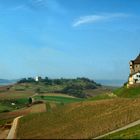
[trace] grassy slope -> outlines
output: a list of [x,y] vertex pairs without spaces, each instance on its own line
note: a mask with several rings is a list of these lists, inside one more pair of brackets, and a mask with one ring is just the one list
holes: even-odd
[[114,91],[115,94],[120,97],[131,98],[136,98],[140,97],[140,87],[136,87],[128,88],[125,86],[126,87],[122,87]]
[[124,130],[121,131],[107,136],[102,139],[140,139],[140,125],[138,125],[133,127],[132,127],[128,129]]
[[110,100],[105,100],[93,102],[93,101],[75,103],[71,104],[67,104],[61,107],[53,109],[53,110],[45,113],[39,114],[34,114],[24,117],[20,120],[18,131],[18,138],[60,138],[58,139],[65,138],[91,138],[105,133],[125,125],[140,118],[140,99],[112,99]]

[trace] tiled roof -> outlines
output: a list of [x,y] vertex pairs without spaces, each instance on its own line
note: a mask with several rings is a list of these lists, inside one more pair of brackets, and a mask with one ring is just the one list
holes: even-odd
[[135,60],[132,62],[135,64],[140,64],[140,53]]

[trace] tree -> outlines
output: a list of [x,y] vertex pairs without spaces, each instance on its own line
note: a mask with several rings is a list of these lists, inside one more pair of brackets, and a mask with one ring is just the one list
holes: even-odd
[[36,81],[35,80],[35,79],[30,77],[27,79],[27,82],[31,83]]
[[40,99],[44,99],[44,95],[39,96],[42,98]]
[[17,82],[20,83],[26,83],[27,81],[27,79],[26,78],[22,78],[22,79]]
[[29,100],[29,104],[32,104],[32,98],[30,96],[28,102]]

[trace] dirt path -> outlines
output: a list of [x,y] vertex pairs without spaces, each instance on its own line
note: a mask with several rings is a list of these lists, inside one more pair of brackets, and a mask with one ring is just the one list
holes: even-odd
[[6,139],[15,139],[16,134],[16,130],[18,123],[19,118],[23,117],[21,116],[17,117],[16,117],[13,122],[12,126],[8,135]]
[[140,120],[136,121],[127,125],[123,127],[110,132],[100,136],[93,138],[94,139],[100,139],[110,134],[112,134],[118,132],[122,130],[125,130],[126,129],[137,125],[140,124]]
[[[22,117],[24,116],[18,116],[20,117],[16,117],[13,122],[12,125],[12,126],[7,137],[7,139],[15,139],[16,137],[16,131],[18,123],[18,120]],[[28,115],[30,113],[34,113],[45,112],[46,110],[46,104],[42,103],[44,104],[37,104],[32,106],[28,108],[29,111]]]

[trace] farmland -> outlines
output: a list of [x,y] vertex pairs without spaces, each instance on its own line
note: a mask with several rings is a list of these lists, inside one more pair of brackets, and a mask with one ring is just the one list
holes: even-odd
[[[58,84],[46,85],[47,84],[42,82],[38,83],[20,83],[4,88],[0,89],[0,110],[1,114],[0,119],[0,124],[4,124],[8,122],[13,120],[16,116],[24,115],[24,117],[20,119],[17,134],[17,138],[21,139],[24,138],[37,138],[44,139],[42,138],[55,139],[55,138],[60,139],[75,138],[73,139],[82,138],[93,138],[111,131],[124,126],[136,120],[140,119],[140,96],[138,87],[127,89],[125,86],[121,88],[115,89],[114,91],[101,86],[97,88],[93,89],[85,89],[85,87],[91,87],[86,85],[88,82],[86,80],[86,84],[81,80],[75,81],[74,89],[72,86],[71,88],[72,83],[62,84],[63,85]],[[27,104],[29,103],[29,97],[33,98],[35,102],[40,101],[44,102],[44,106],[39,106],[33,105],[27,108]],[[15,103],[14,107],[10,103]],[[76,92],[76,96],[72,95]],[[85,95],[87,96],[80,96]]]
[[55,138],[59,139],[72,138],[92,138],[110,131],[121,127],[140,118],[140,99],[121,99],[117,98],[119,99],[114,99],[97,101],[93,102],[93,101],[80,102],[68,104],[54,108],[50,111],[45,113],[28,115],[22,118],[21,118],[18,129],[18,138],[46,138],[51,139]]
[[42,99],[46,101],[47,102],[60,103],[70,103],[75,102],[84,101],[84,99],[77,98],[73,98],[60,96],[36,96],[35,99],[37,100],[41,100]]

